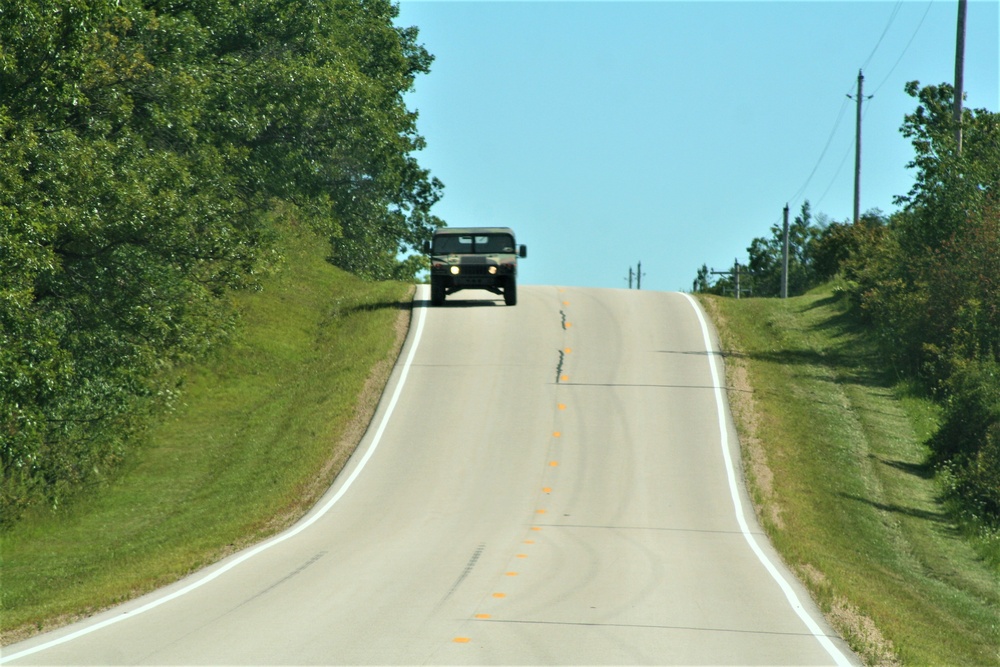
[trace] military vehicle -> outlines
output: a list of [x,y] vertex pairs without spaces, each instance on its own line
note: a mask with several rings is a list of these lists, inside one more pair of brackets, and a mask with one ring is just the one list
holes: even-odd
[[516,245],[513,229],[503,227],[484,227],[480,228],[442,228],[435,231],[432,240],[425,243],[424,250],[430,257],[431,303],[437,306],[444,304],[446,296],[464,289],[482,289],[503,296],[506,305],[513,306],[517,301],[517,259],[526,257],[526,245]]

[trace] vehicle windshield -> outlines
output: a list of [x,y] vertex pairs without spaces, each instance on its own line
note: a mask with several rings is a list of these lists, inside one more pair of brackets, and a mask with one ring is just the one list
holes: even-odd
[[433,253],[438,254],[466,254],[470,253],[477,254],[515,253],[514,240],[509,234],[469,235],[459,235],[439,235],[434,238]]

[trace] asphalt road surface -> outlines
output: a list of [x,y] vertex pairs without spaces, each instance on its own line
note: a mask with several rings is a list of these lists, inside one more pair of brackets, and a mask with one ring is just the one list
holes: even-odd
[[738,449],[720,383],[723,368],[700,310],[688,296],[674,293],[522,286],[516,308],[486,292],[470,291],[451,296],[444,307],[431,308],[426,287],[418,290],[409,337],[369,431],[337,483],[311,513],[289,531],[162,590],[77,624],[4,648],[2,661],[14,664],[538,664],[854,664],[858,662],[771,550],[752,516],[739,473]]

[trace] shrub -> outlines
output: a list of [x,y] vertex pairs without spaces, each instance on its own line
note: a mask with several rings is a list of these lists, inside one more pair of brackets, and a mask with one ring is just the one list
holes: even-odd
[[949,473],[949,493],[967,515],[971,513],[976,519],[1000,529],[1000,363],[993,361],[957,361],[946,385],[948,393],[942,427],[930,441],[933,463]]

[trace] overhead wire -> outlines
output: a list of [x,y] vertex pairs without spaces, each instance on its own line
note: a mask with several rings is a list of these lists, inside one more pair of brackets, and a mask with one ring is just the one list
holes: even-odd
[[840,110],[822,151],[809,175],[803,184],[788,201],[793,201],[797,203],[798,198],[804,193],[823,160],[830,146],[842,120],[847,107],[846,99],[842,103]]
[[930,0],[919,22],[910,38],[892,67],[883,79],[875,89],[873,95],[877,93],[885,84],[889,79],[896,68],[900,63],[919,32],[930,10],[934,3],[934,0]]
[[[830,182],[819,199],[815,202],[814,206],[818,207],[821,202],[823,201],[837,179],[850,153],[853,146],[848,144],[844,152],[844,154]],[[862,121],[865,119],[869,112],[870,106],[864,106],[862,113]]]
[[897,0],[883,31],[868,57],[861,67],[862,71],[868,66],[878,49],[895,19],[903,3],[903,0]]
[[[870,95],[865,96],[870,99],[885,85],[906,54],[915,39],[927,17],[935,0],[930,0],[920,20],[900,54],[889,71]],[[842,119],[846,105],[846,100],[842,105],[836,122],[819,157],[808,178],[791,199],[797,204],[797,200],[805,191],[819,167],[825,156]],[[895,21],[903,4],[903,0],[897,0],[890,14],[882,33],[861,68],[862,72],[870,64],[891,27]],[[815,205],[818,206],[825,198],[838,178],[851,151],[851,145],[848,145],[832,178]],[[864,107],[862,118],[867,115],[868,106]],[[851,91],[845,95],[851,97]]]
[[837,180],[850,153],[852,147],[848,145],[836,170],[828,185],[814,205],[818,208],[821,203],[822,203],[834,184]]

